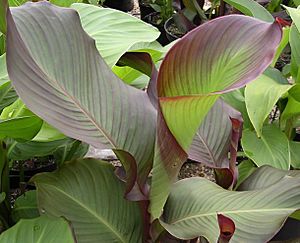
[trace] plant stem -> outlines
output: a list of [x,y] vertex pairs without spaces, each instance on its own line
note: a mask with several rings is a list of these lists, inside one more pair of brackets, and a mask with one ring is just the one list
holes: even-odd
[[202,20],[207,20],[207,18],[204,12],[199,5],[197,1],[198,0],[192,0],[195,7],[198,13],[198,14]]
[[10,194],[9,187],[9,167],[7,157],[7,152],[6,145],[3,140],[2,142],[0,139],[0,192],[4,192],[6,194],[5,199],[1,204],[0,202],[0,212],[1,220],[4,225],[8,225],[10,212],[10,201],[9,192]]

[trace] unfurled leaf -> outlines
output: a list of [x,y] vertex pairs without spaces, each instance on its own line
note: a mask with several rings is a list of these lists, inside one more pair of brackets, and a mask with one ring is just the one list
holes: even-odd
[[231,15],[208,22],[195,29],[180,40],[172,47],[161,64],[158,77],[157,86],[159,102],[158,123],[154,165],[152,182],[150,210],[154,218],[159,216],[164,203],[167,197],[171,181],[176,180],[178,172],[187,157],[187,153],[197,130],[207,113],[221,93],[225,93],[243,86],[260,75],[271,62],[281,38],[281,27],[276,23],[270,24],[245,16]]
[[16,223],[17,222],[21,219],[28,219],[35,218],[39,216],[39,214],[37,206],[36,191],[32,190],[33,191],[28,191],[26,192],[22,195],[18,197],[14,203],[14,206],[11,213],[12,220]]
[[300,171],[294,170],[287,171],[289,170],[287,170],[277,169],[273,167],[266,165],[259,168],[246,179],[238,188],[239,191],[250,191],[260,189],[267,188],[277,183],[281,180],[286,177],[287,178],[296,177],[300,179]]
[[62,216],[72,223],[78,243],[93,242],[130,242],[141,242],[143,225],[140,210],[138,203],[127,201],[123,196],[125,187],[124,183],[117,179],[114,175],[114,167],[106,162],[90,159],[69,162],[56,172],[37,175],[32,179],[37,187],[38,203],[40,210],[44,211],[48,214],[55,216]]
[[274,18],[273,17],[265,8],[255,1],[253,0],[224,0],[224,1],[232,6],[237,9],[244,14],[249,15],[247,16],[252,16],[258,19],[268,22],[274,22]]
[[[92,39],[83,30],[76,10],[56,7],[47,2],[39,2],[37,3],[29,3],[17,8],[12,8],[12,16],[8,12],[8,25],[7,66],[13,84],[20,97],[29,108],[43,119],[66,135],[85,142],[99,148],[112,148],[125,150],[134,157],[138,166],[139,183],[144,184],[151,169],[153,157],[153,148],[155,139],[156,113],[146,93],[124,84],[120,79],[113,74],[99,54]],[[96,17],[101,9],[93,6],[85,8],[85,5],[74,5],[74,7],[82,8],[89,13],[96,11]],[[96,26],[104,25],[105,15]],[[110,40],[110,47],[119,49]],[[103,10],[110,15],[111,10]],[[30,73],[29,77],[23,73]],[[109,28],[110,34],[113,29]],[[92,27],[97,22],[93,22]],[[122,44],[125,39],[121,39]]]
[[255,80],[246,86],[245,91],[245,100],[248,113],[250,119],[256,131],[258,137],[262,136],[262,130],[264,121],[268,118],[270,113],[281,96],[294,86],[287,83],[287,81],[278,70],[274,69],[268,69],[267,71]]
[[243,131],[242,142],[242,146],[245,153],[257,166],[269,165],[280,169],[284,169],[288,170],[290,167],[291,159],[290,154],[289,143],[288,139],[284,133],[280,129],[274,125],[263,126],[262,134],[260,138],[257,137],[254,131],[246,130]]
[[268,242],[282,226],[288,216],[300,208],[300,179],[286,177],[268,187],[260,190],[241,192],[228,191],[205,179],[201,178],[191,178],[179,181],[173,187],[164,209],[164,213],[160,219],[162,226],[173,235],[181,239],[192,239],[200,235],[206,237],[211,242],[217,242],[220,232],[218,222],[217,215],[221,214],[233,221],[235,225],[235,231],[230,241],[231,243],[252,242]]
[[20,220],[17,224],[1,234],[0,239],[1,243],[18,243],[22,242],[31,243],[43,242],[52,243],[75,243],[76,241],[74,237],[70,226],[67,221],[61,218],[50,218],[46,216],[42,216],[35,219],[24,219]]
[[60,140],[66,138],[66,136],[50,125],[48,123],[44,122],[39,132],[32,140],[32,141],[41,142],[48,142]]
[[103,58],[110,67],[117,63],[118,59],[135,44],[141,42],[151,42],[157,39],[159,35],[159,31],[152,26],[132,16],[117,10],[106,8],[101,8],[96,6],[84,4],[72,4],[72,7],[79,13],[82,25],[84,29],[96,42],[96,46]]

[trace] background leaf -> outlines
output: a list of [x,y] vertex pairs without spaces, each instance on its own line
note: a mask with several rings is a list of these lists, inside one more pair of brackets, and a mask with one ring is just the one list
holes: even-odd
[[262,133],[262,129],[264,121],[268,118],[270,113],[281,96],[294,86],[288,84],[287,80],[283,77],[279,70],[273,69],[268,69],[265,73],[260,76],[255,80],[247,85],[245,89],[245,100],[248,113],[250,119],[256,131],[258,137],[260,137]]
[[14,206],[12,210],[11,215],[13,222],[17,222],[21,219],[27,219],[36,218],[40,215],[37,206],[36,192],[37,191],[33,190],[32,191],[28,191],[26,192],[22,195],[18,197],[14,203]]
[[141,242],[143,224],[138,203],[126,201],[123,197],[125,187],[124,183],[117,179],[114,174],[114,167],[108,163],[92,159],[74,161],[67,163],[59,170],[55,172],[36,175],[33,179],[37,187],[38,199],[39,208],[49,214],[55,216],[63,216],[72,223],[78,243],[93,242],[99,242],[99,239],[104,242]]
[[243,131],[242,141],[241,139],[243,149],[245,153],[257,166],[270,165],[276,168],[288,170],[290,167],[291,159],[290,155],[289,142],[286,136],[279,128],[274,125],[263,126],[262,134],[259,139],[254,132],[247,129]]
[[67,221],[61,218],[55,218],[55,219],[44,216],[34,219],[24,219],[20,220],[17,224],[0,235],[0,241],[4,243],[15,243],[24,242],[28,243],[35,242],[60,243],[74,243],[76,242],[74,238],[70,227]]
[[107,64],[111,67],[116,64],[119,58],[135,44],[141,42],[151,42],[157,39],[160,33],[157,29],[134,17],[117,10],[106,8],[101,8],[93,5],[81,4],[72,4],[72,7],[79,13],[82,25],[84,29],[91,37],[95,39],[97,48]]
[[274,18],[273,17],[265,8],[255,1],[253,0],[224,0],[224,1],[240,11],[241,12],[249,16],[252,16],[258,19],[268,22],[274,22]]

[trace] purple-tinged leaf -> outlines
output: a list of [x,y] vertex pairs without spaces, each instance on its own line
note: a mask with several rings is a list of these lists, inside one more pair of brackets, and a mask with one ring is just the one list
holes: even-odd
[[[204,24],[190,32],[174,45],[167,54],[161,65],[158,76],[157,87],[159,102],[158,123],[153,172],[150,210],[154,218],[159,217],[169,191],[171,181],[176,180],[178,172],[187,157],[187,153],[197,130],[208,112],[220,94],[242,87],[262,73],[272,61],[273,57],[281,39],[282,31],[278,23],[267,23],[249,17],[237,15],[230,15],[213,20]],[[166,134],[169,130],[171,135]]]
[[[34,112],[66,135],[85,142],[99,148],[112,148],[126,151],[134,157],[138,168],[138,181],[141,188],[145,182],[152,165],[156,123],[156,111],[152,105],[146,93],[124,84],[121,80],[114,75],[99,54],[95,46],[95,42],[83,30],[76,10],[56,7],[47,2],[39,2],[37,3],[29,3],[17,8],[12,8],[12,15],[8,10],[7,21],[8,25],[7,38],[7,61],[8,73],[17,92],[29,109]],[[129,162],[121,160],[123,164]]]

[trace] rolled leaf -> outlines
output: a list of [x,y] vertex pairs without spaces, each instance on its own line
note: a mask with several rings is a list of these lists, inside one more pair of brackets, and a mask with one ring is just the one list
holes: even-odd
[[192,31],[175,44],[167,54],[160,67],[157,84],[157,88],[159,100],[158,125],[151,194],[150,210],[154,218],[158,217],[168,194],[171,181],[176,180],[178,172],[187,157],[187,153],[197,130],[209,110],[217,99],[220,94],[242,87],[262,73],[272,60],[276,49],[281,39],[281,27],[276,23],[270,24],[244,16],[232,15],[213,20],[204,24]]
[[99,148],[113,148],[125,150],[133,156],[138,164],[139,182],[143,185],[151,168],[155,136],[156,118],[156,112],[146,93],[126,85],[114,75],[99,54],[92,39],[82,29],[78,15],[75,10],[56,7],[47,2],[38,2],[36,3],[29,3],[17,8],[12,8],[12,15],[8,11],[7,58],[7,63],[9,75],[18,94],[29,108],[47,122],[68,136],[85,142]]
[[220,232],[218,222],[217,215],[221,214],[231,219],[235,225],[235,231],[230,241],[231,243],[250,242],[268,242],[273,236],[282,226],[288,216],[300,208],[300,178],[289,178],[285,177],[278,182],[266,188],[258,190],[246,192],[240,192],[228,191],[205,179],[201,178],[193,178],[185,179],[175,183],[164,209],[164,213],[160,219],[162,226],[173,235],[181,239],[192,239],[200,235],[206,237],[209,242],[217,242]]
[[65,164],[61,169],[55,172],[36,175],[33,179],[37,188],[39,210],[53,216],[62,216],[71,222],[77,239],[78,243],[93,242],[123,242],[142,242],[143,225],[140,210],[138,203],[128,201],[123,198],[125,187],[124,183],[117,179],[114,175],[114,167],[106,162],[92,159],[86,159],[69,162]]

